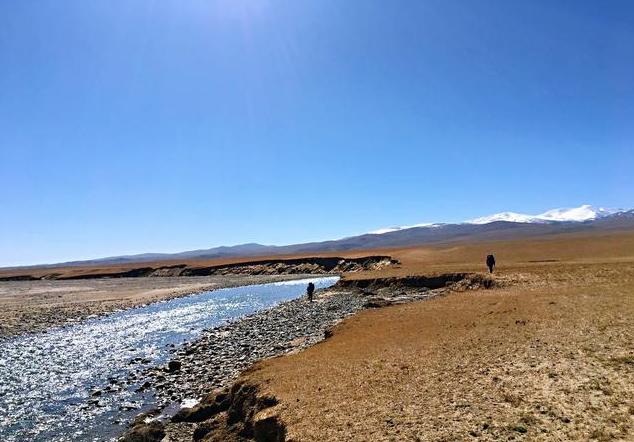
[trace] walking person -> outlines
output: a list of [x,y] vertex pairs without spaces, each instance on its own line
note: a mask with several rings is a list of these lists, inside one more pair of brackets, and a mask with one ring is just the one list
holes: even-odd
[[313,296],[315,289],[315,285],[312,283],[314,282],[309,282],[309,283],[306,291],[308,299],[311,303],[313,300]]
[[496,264],[494,255],[493,254],[489,254],[486,258],[486,264],[488,268],[490,273],[493,273],[494,268]]

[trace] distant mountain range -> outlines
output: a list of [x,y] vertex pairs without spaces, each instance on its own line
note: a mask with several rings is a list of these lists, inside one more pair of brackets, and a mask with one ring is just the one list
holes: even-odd
[[594,220],[626,212],[621,209],[615,209],[595,208],[589,205],[583,205],[577,208],[561,209],[553,209],[538,215],[529,215],[510,212],[505,212],[472,220],[471,223],[476,224],[484,224],[496,221],[505,221],[523,223],[565,222],[580,222]]
[[[463,223],[466,224],[486,224],[498,221],[502,221],[518,223],[536,223],[559,222],[580,222],[593,220],[616,214],[627,212],[626,210],[620,209],[615,209],[595,208],[590,205],[584,205],[575,208],[553,209],[538,215],[530,215],[513,212],[503,212],[470,220]],[[445,223],[424,223],[409,226],[382,228],[368,233],[375,234],[381,234],[418,227],[432,227],[446,225]]]
[[478,218],[462,223],[453,224],[445,223],[428,223],[408,226],[385,228],[361,235],[334,240],[281,246],[272,246],[253,243],[196,250],[177,253],[149,253],[46,265],[30,266],[35,267],[102,265],[134,263],[169,260],[188,260],[222,258],[267,256],[387,248],[464,241],[505,240],[535,236],[584,231],[634,229],[634,209],[624,210],[611,210],[584,205],[576,208],[566,209],[554,209],[538,215],[529,215],[511,212],[505,212]]

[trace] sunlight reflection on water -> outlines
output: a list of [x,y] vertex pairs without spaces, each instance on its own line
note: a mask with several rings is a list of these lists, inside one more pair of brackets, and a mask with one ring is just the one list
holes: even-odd
[[128,419],[151,406],[153,400],[149,394],[135,393],[135,386],[119,388],[116,380],[127,378],[129,374],[143,369],[130,361],[143,359],[146,366],[164,363],[168,359],[171,346],[192,340],[205,329],[303,295],[307,282],[312,280],[318,288],[332,286],[339,277],[327,277],[222,289],[170,300],[119,312],[66,327],[54,328],[45,333],[27,335],[0,342],[0,440],[9,442],[26,441],[107,440],[114,437]]

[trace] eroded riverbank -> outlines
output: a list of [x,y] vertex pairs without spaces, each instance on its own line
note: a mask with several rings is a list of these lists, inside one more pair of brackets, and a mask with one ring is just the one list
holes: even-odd
[[[210,431],[204,442],[222,441],[223,418],[239,431],[280,436],[273,440],[314,441],[477,440],[584,441],[634,440],[634,264],[608,262],[591,265],[547,265],[535,271],[495,276],[520,281],[490,290],[458,292],[426,302],[403,304],[389,308],[365,310],[337,327],[331,339],[292,356],[267,360],[240,378],[240,384],[228,393],[230,406],[223,410],[221,401],[210,397],[207,404],[217,403],[215,419],[198,425]],[[236,424],[239,415],[245,424],[240,430]],[[240,403],[250,403],[250,408],[240,407]]]
[[[229,422],[222,422],[230,403],[218,405],[215,398],[220,390],[219,397],[231,398],[234,390],[241,388],[239,384],[233,384],[239,374],[259,360],[302,350],[328,337],[333,326],[347,317],[363,309],[432,298],[450,291],[492,286],[492,279],[476,274],[448,274],[436,276],[433,280],[425,278],[374,280],[367,284],[351,283],[344,281],[326,290],[319,291],[314,303],[304,299],[290,301],[268,310],[257,313],[230,324],[204,332],[197,340],[177,349],[169,365],[150,369],[146,373],[151,377],[143,387],[156,390],[161,408],[173,403],[164,410],[160,408],[146,417],[152,421],[144,425],[144,417],[138,420],[139,424],[132,428],[125,440],[134,441],[137,436],[159,441],[164,437],[171,442],[197,440],[214,428],[214,434],[209,434],[210,440],[222,440],[229,433],[243,441],[254,436],[251,420],[261,404],[235,405],[240,418],[235,417]],[[170,417],[178,408],[175,404],[185,404],[189,407],[201,400],[201,404],[180,410],[175,416]],[[245,399],[237,393],[236,397],[228,401],[256,400],[250,392]]]

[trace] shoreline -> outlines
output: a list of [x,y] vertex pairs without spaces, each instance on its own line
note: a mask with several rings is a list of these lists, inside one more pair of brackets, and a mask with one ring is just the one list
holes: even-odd
[[[140,435],[147,437],[154,427],[160,426],[171,442],[191,442],[196,431],[199,411],[207,396],[215,392],[230,389],[242,375],[257,363],[269,359],[301,351],[327,339],[333,327],[347,318],[366,308],[366,298],[360,290],[347,288],[341,289],[336,285],[327,289],[318,290],[312,303],[304,297],[283,302],[270,308],[231,321],[226,324],[206,330],[200,337],[173,350],[173,358],[165,365],[148,368],[142,375],[132,381],[146,380],[139,391],[151,391],[157,403],[155,408],[138,416],[128,429],[123,431],[119,440],[131,441]],[[173,364],[178,364],[178,370],[169,370]]]
[[209,397],[220,391],[231,391],[242,376],[260,362],[300,352],[330,338],[332,328],[363,310],[430,299],[444,295],[455,289],[469,289],[477,277],[470,273],[466,283],[460,284],[464,279],[453,282],[449,285],[432,289],[421,287],[402,285],[398,279],[394,285],[386,285],[382,281],[370,289],[339,283],[332,287],[317,291],[314,303],[309,302],[304,297],[284,302],[274,307],[243,317],[224,325],[207,330],[197,339],[174,350],[174,356],[167,365],[148,368],[139,378],[147,379],[141,388],[153,391],[158,404],[157,408],[139,416],[120,440],[133,440],[135,434],[140,435],[159,425],[172,442],[191,441]]
[[[294,274],[290,275],[240,275],[201,277],[133,278],[121,278],[109,280],[77,281],[16,281],[0,283],[0,342],[29,334],[44,333],[53,328],[71,326],[86,320],[96,318],[126,310],[219,289],[287,281],[325,276],[330,275]],[[63,294],[59,293],[63,290],[68,290]]]
[[[153,390],[157,399],[166,406],[177,396],[177,401],[198,400],[214,389],[227,387],[240,373],[260,360],[302,350],[324,340],[328,330],[337,323],[363,309],[365,300],[361,294],[333,287],[317,291],[314,302],[308,301],[304,296],[283,302],[275,306],[231,321],[225,324],[205,330],[196,340],[188,342],[173,350],[173,357],[166,365],[149,368],[144,374],[152,385],[147,387]],[[178,364],[179,369],[170,372],[169,364]]]
[[[340,321],[363,309],[412,301],[436,296],[447,291],[446,285],[462,281],[471,274],[446,274],[438,283],[436,290],[421,286],[421,281],[428,285],[429,279],[409,278],[404,285],[404,279],[376,280],[374,284],[359,286],[357,282],[339,284],[334,287],[317,291],[315,302],[309,302],[303,297],[284,302],[274,307],[231,321],[227,324],[204,331],[202,336],[188,343],[174,348],[174,358],[165,366],[157,366],[145,369],[143,360],[133,361],[134,374],[117,382],[117,388],[133,388],[142,393],[153,393],[154,399],[140,409],[148,410],[157,405],[160,409],[171,408],[172,414],[185,405],[191,406],[215,390],[230,387],[244,371],[260,361],[306,349],[328,337],[328,331]],[[324,277],[328,275],[284,275],[274,277],[250,276],[215,282],[214,288],[270,283]],[[195,428],[191,425],[181,422],[172,428],[177,434],[187,433],[187,437],[175,438],[171,440],[189,440]],[[207,286],[197,290],[173,292],[154,302],[163,302],[174,298],[208,290]],[[108,393],[112,388],[92,392],[98,394]],[[120,407],[128,407],[131,405],[122,403]]]

